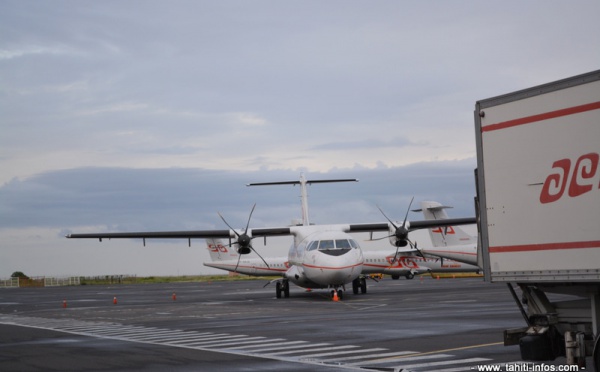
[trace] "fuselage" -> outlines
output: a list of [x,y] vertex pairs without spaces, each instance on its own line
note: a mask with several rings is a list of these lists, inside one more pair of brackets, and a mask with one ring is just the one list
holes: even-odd
[[359,277],[363,270],[364,259],[362,250],[353,237],[341,230],[321,225],[322,226],[301,226],[293,227],[294,243],[290,248],[288,256],[290,267],[284,276],[296,285],[307,288],[320,288],[337,287],[351,282]]

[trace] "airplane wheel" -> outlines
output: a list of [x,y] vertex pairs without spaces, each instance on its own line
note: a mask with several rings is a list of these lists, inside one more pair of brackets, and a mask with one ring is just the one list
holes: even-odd
[[340,300],[344,299],[343,298],[343,292],[344,294],[343,290],[339,289],[337,291],[339,301]]
[[276,298],[278,298],[278,299],[282,297],[282,287],[281,282],[276,282]]
[[365,278],[361,278],[360,281],[360,287],[362,295],[367,293],[367,285],[366,280]]
[[290,289],[288,281],[284,281],[282,285],[283,289],[284,296],[285,298],[289,298],[290,294],[289,289]]
[[397,280],[401,277],[398,275],[391,275],[391,277],[393,280]]
[[352,281],[353,294],[358,294],[359,292],[360,283],[360,279],[357,278]]
[[406,279],[410,280],[414,278],[414,273],[410,272],[405,275]]

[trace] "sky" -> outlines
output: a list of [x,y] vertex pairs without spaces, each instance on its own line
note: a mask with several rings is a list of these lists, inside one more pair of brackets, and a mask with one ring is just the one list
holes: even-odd
[[[600,60],[598,44],[600,4],[597,0],[413,1],[58,1],[0,0],[0,279],[20,270],[31,276],[158,275],[210,274],[219,272],[201,265],[210,259],[202,241],[153,241],[144,247],[140,241],[66,240],[63,235],[73,232],[139,231],[225,228],[217,213],[221,212],[232,225],[244,227],[253,204],[258,203],[250,226],[285,226],[300,215],[299,189],[290,186],[247,188],[246,183],[297,180],[302,172],[310,179],[348,177],[361,179],[359,183],[310,186],[310,221],[320,223],[383,222],[378,205],[393,219],[403,219],[412,196],[416,204],[430,199],[452,206],[450,217],[473,216],[474,176],[476,161],[473,110],[476,101],[599,69]],[[292,239],[277,238],[259,249],[262,255],[285,255]],[[392,249],[363,241],[364,249]],[[421,219],[420,214],[410,213],[409,219]],[[426,243],[427,234],[414,235]]]

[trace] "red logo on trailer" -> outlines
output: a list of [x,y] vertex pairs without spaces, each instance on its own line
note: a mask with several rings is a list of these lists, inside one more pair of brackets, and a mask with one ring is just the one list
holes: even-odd
[[576,197],[590,192],[595,187],[600,190],[600,185],[598,181],[600,177],[598,166],[600,162],[600,155],[597,153],[588,153],[579,157],[571,171],[572,162],[568,158],[555,161],[552,166],[556,171],[548,176],[545,181],[540,196],[540,202],[543,204],[552,203],[561,199],[566,191],[570,197]]

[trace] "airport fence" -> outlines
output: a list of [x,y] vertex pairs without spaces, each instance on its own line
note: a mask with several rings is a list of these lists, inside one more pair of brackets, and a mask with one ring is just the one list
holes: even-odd
[[44,278],[44,286],[46,287],[61,286],[72,286],[81,285],[81,278],[79,277],[54,278],[46,278],[48,277]]
[[15,288],[19,287],[19,278],[17,277],[11,277],[13,278],[5,279],[0,279],[0,288]]
[[81,281],[80,277],[38,277],[26,278],[12,277],[8,279],[0,279],[0,288],[10,288],[33,287],[45,287],[64,286],[68,286],[81,285]]

